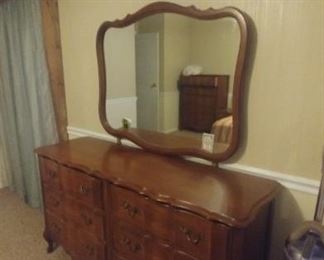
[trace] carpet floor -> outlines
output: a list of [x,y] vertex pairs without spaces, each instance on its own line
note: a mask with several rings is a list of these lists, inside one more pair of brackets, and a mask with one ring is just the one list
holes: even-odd
[[0,189],[0,260],[68,260],[71,258],[64,252],[63,248],[59,248],[51,254],[46,253],[47,244],[42,236],[44,225],[43,215],[40,210],[31,208],[28,206],[14,193],[5,188],[6,189]]

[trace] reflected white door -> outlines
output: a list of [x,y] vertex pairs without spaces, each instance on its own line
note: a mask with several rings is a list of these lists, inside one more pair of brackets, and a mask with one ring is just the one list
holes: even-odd
[[136,75],[136,84],[137,106],[137,127],[139,128],[151,130],[158,130],[159,126],[158,124],[159,120],[159,37],[158,33],[140,33],[136,34],[135,43]]

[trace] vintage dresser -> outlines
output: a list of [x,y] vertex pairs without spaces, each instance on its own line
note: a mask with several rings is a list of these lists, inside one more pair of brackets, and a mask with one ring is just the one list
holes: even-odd
[[[102,22],[97,34],[97,50],[99,81],[99,117],[104,130],[121,142],[115,143],[89,137],[80,138],[36,149],[39,161],[44,202],[45,224],[44,236],[48,243],[48,251],[52,252],[57,246],[62,246],[74,260],[259,260],[266,259],[270,241],[273,204],[280,188],[279,184],[273,181],[219,168],[218,163],[226,160],[234,154],[239,146],[243,101],[243,84],[248,70],[248,16],[236,8],[228,7],[216,10],[211,8],[205,10],[157,1],[120,20]],[[208,52],[201,55],[199,64],[207,66],[210,62],[228,63],[216,58],[224,54],[232,58],[230,74],[233,78],[233,84],[225,88],[220,105],[225,110],[227,100],[231,100],[232,128],[230,142],[222,146],[212,141],[208,149],[201,145],[201,133],[195,133],[194,143],[189,136],[174,135],[155,129],[138,129],[126,121],[127,113],[121,115],[123,119],[123,126],[112,126],[107,117],[114,118],[114,113],[124,113],[125,107],[113,110],[107,103],[107,86],[117,91],[120,85],[106,84],[110,74],[119,79],[128,75],[105,64],[117,64],[125,69],[130,64],[120,60],[109,60],[107,53],[130,52],[133,48],[128,49],[121,44],[129,43],[119,36],[126,34],[132,40],[142,30],[162,20],[170,22],[169,30],[178,28],[179,23],[192,26],[183,30],[170,32],[163,38],[176,40],[172,48],[165,48],[162,52],[174,61],[182,60],[174,58],[185,48],[179,42],[188,28],[195,41],[199,39],[203,46],[199,48],[192,48],[192,55],[197,49]],[[173,64],[165,66],[174,70],[168,71],[170,86],[176,85],[180,68],[187,64]],[[179,106],[171,106],[169,101],[162,104],[166,108],[163,118],[177,114]],[[146,86],[147,100],[152,100],[158,85],[149,81]],[[193,156],[213,162],[213,166],[186,160],[184,156]],[[234,40],[223,42],[218,48],[213,47],[225,38],[223,33],[231,35]],[[165,94],[165,99],[176,101],[176,95],[172,91]],[[123,145],[125,139],[133,142],[143,149]],[[201,122],[198,117],[191,123],[198,126]],[[211,68],[211,75],[222,73],[215,69]],[[160,32],[166,32],[167,27],[155,28]],[[160,113],[146,119],[162,118]],[[189,109],[197,110],[198,104],[192,104]],[[217,108],[209,105],[211,115]],[[147,75],[154,71],[148,66]],[[216,95],[211,101],[217,103]],[[223,37],[211,39],[213,35]],[[233,48],[226,48],[234,42]],[[150,61],[146,59],[143,66]],[[144,108],[149,109],[149,104]]]
[[271,206],[280,186],[276,182],[242,174],[223,170],[214,167],[186,161],[182,159],[163,156],[89,137],[77,139],[37,149],[41,172],[46,224],[44,235],[49,244],[49,253],[60,245],[75,259],[104,259],[147,260],[160,259],[191,260],[198,259],[203,260],[214,259],[218,260],[265,259],[271,218]]

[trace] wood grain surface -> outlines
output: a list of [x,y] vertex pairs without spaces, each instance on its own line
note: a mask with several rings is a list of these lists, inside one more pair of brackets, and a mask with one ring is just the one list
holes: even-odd
[[88,174],[108,181],[116,185],[124,187],[146,196],[156,201],[162,202],[177,208],[185,209],[211,220],[221,221],[230,226],[242,227],[251,222],[262,207],[274,198],[280,188],[279,184],[273,181],[196,163],[187,161],[183,159],[158,155],[147,152],[140,149],[132,148],[88,137],[68,141],[58,144],[40,148],[36,150],[39,156],[49,158],[62,164],[84,172]]

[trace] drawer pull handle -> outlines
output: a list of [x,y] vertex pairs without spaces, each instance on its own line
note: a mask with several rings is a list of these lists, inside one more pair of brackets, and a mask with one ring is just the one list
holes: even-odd
[[80,193],[82,194],[86,194],[90,192],[90,188],[87,187],[83,185],[81,185],[79,189]]
[[135,206],[131,206],[126,200],[123,204],[123,208],[126,210],[127,210],[129,216],[131,217],[135,217],[135,215],[139,213],[138,207],[137,209]]
[[187,227],[180,226],[180,231],[186,236],[187,240],[193,244],[198,244],[201,239],[201,236],[198,234],[194,234],[192,230],[185,228]]
[[85,250],[86,248],[86,254],[89,256],[93,256],[95,252],[95,248],[94,247],[90,245],[86,245]]
[[92,219],[85,214],[83,213],[81,213],[81,217],[86,225],[88,225],[88,226],[92,224],[93,223]]
[[134,253],[139,252],[137,251],[141,250],[141,245],[137,243],[133,243],[129,238],[125,237],[123,237],[121,241],[121,243],[125,245],[128,249],[129,250]]

